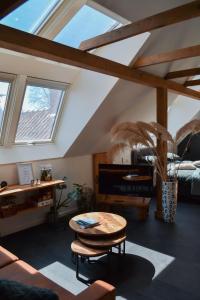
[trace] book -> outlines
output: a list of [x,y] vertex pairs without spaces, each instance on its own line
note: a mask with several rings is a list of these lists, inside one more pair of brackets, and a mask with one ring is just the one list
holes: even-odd
[[76,220],[76,222],[80,227],[84,229],[94,227],[99,225],[100,223],[94,219],[90,218],[83,218]]

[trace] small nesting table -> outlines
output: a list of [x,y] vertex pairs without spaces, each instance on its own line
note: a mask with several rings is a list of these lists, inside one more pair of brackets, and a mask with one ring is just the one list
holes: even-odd
[[[118,248],[118,254],[125,254],[125,248],[126,232],[127,221],[122,217],[118,215],[110,213],[102,212],[92,212],[78,215],[72,218],[69,223],[70,228],[75,232],[75,241],[72,242],[71,247],[72,253],[75,257],[76,267],[76,275],[77,279],[81,280],[79,276],[79,258],[83,260],[86,259],[89,261],[90,257],[96,257],[112,253],[112,248],[114,247]],[[82,218],[91,218],[99,222],[98,226],[83,229],[75,222]],[[123,244],[123,248],[121,247]]]

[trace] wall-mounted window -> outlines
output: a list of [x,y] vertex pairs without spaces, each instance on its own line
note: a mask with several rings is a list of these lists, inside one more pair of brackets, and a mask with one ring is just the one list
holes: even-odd
[[11,79],[5,79],[7,78],[2,75],[2,77],[0,73],[0,144],[2,144],[3,135],[5,127],[5,122],[6,116],[8,112],[8,104],[10,96],[12,81]]
[[79,48],[81,42],[88,39],[93,37],[104,33],[115,28],[120,25],[120,22],[101,12],[88,5],[83,5],[81,8],[74,16],[66,25],[55,38],[55,41],[72,47]]
[[1,20],[0,23],[1,24],[21,30],[32,33],[34,33],[41,24],[46,20],[49,15],[59,3],[61,1],[59,0],[29,0]]
[[15,143],[28,143],[49,142],[53,140],[62,105],[64,95],[67,85],[38,79],[28,78],[25,90],[23,102],[16,132]]

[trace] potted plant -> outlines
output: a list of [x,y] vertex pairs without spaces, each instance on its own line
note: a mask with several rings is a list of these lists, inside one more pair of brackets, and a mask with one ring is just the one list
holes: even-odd
[[83,184],[73,183],[72,188],[72,189],[68,194],[68,199],[70,199],[72,201],[76,201],[77,203],[78,209],[81,211],[89,211],[93,208],[92,207],[94,196],[93,190],[85,184]]
[[56,190],[58,195],[58,197],[55,204],[51,208],[48,216],[49,222],[55,224],[57,221],[59,217],[59,212],[61,208],[65,207],[69,207],[70,203],[71,203],[71,199],[68,198],[68,194],[63,200],[63,193],[66,189],[67,191],[67,186],[66,181],[67,179],[65,176],[63,179],[65,182],[60,184],[56,186]]
[[[200,120],[193,120],[178,130],[175,138],[173,138],[169,132],[162,126],[155,122],[148,123],[144,122],[126,122],[115,125],[111,130],[111,142],[115,145],[108,151],[109,158],[113,158],[117,154],[121,153],[127,148],[131,150],[136,149],[139,151],[143,148],[149,148],[151,155],[154,159],[153,162],[156,171],[162,182],[162,208],[164,221],[169,222],[174,222],[176,212],[177,198],[177,178],[178,168],[174,168],[172,163],[168,168],[166,168],[167,162],[167,149],[171,149],[171,161],[175,162],[177,158],[176,153],[177,146],[181,140],[183,140],[186,136],[190,134],[190,138],[185,148],[184,154],[186,152],[191,140],[192,136],[200,131]],[[158,139],[160,150],[158,153],[157,144]],[[182,157],[184,157],[183,153]]]

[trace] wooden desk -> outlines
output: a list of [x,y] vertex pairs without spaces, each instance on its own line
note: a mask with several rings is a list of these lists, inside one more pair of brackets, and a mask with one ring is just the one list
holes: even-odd
[[[51,180],[53,181],[45,182],[41,182],[40,184],[32,186],[30,185],[12,185],[7,187],[4,191],[0,192],[0,205],[4,198],[5,199],[11,196],[16,196],[20,194],[21,193],[35,192],[40,190],[49,188],[52,189],[52,200],[50,204],[45,206],[54,206],[55,208],[56,202],[56,194],[55,189],[57,185],[64,183],[64,181],[62,180]],[[16,210],[13,216],[19,213],[26,211],[42,209],[44,207],[42,206],[27,206],[22,204],[16,204]],[[12,213],[11,215],[8,217],[12,217]],[[24,204],[27,202],[25,200]],[[2,217],[5,218],[5,216]]]
[[[150,198],[136,197],[131,196],[113,195],[100,194],[99,191],[99,164],[105,164],[112,163],[112,162],[108,160],[107,155],[106,153],[97,153],[93,155],[93,165],[94,187],[94,192],[95,190],[97,208],[100,210],[111,211],[112,207],[117,206],[129,206],[135,208],[137,212],[137,216],[139,220],[146,220],[148,216],[150,202]],[[125,180],[129,181],[148,180],[152,178],[148,176],[138,176],[140,177],[134,176],[126,176]]]
[[150,201],[150,198],[134,197],[130,196],[110,195],[104,195],[104,199],[102,196],[102,198],[98,200],[98,205],[104,209],[109,210],[111,206],[133,207],[137,209],[137,215],[139,220],[146,220],[147,216],[148,217]]
[[64,181],[62,180],[54,180],[46,182],[41,182],[40,184],[32,186],[30,185],[12,185],[7,187],[4,191],[0,192],[0,198],[3,197],[13,195],[20,193],[29,192],[27,191],[32,191],[40,189],[49,187],[53,187],[60,184],[64,183]]

